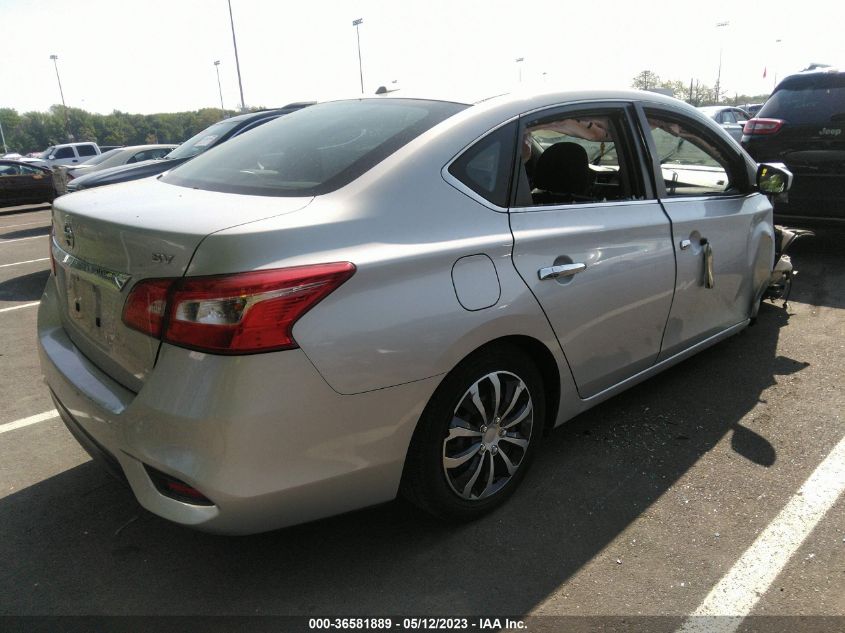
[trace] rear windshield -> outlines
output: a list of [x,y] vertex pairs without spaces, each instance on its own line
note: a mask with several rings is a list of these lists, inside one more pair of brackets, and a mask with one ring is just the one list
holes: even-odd
[[181,186],[232,193],[274,196],[302,196],[323,194],[347,184],[419,135],[467,106],[448,102],[402,99],[365,99],[322,103],[300,110],[236,137],[211,151],[176,168],[163,177],[163,181]]
[[845,121],[845,73],[835,73],[796,77],[785,80],[767,101],[757,116],[761,118],[777,118],[793,124],[818,124]]
[[101,163],[123,151],[120,147],[116,149],[112,149],[91,158],[85,161],[82,164],[93,166]]
[[224,135],[239,124],[239,121],[225,120],[210,126],[181,144],[166,156],[167,158],[176,159],[181,159],[190,158],[199,154],[207,150],[213,145]]

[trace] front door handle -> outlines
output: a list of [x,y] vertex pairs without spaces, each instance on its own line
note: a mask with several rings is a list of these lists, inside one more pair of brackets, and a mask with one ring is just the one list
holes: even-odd
[[540,280],[555,279],[562,277],[570,277],[585,270],[587,266],[583,263],[574,263],[570,264],[565,264],[542,268],[538,270],[538,276]]
[[710,289],[714,288],[715,284],[712,247],[707,239],[703,238],[700,242],[702,249],[704,260],[704,284],[705,288]]

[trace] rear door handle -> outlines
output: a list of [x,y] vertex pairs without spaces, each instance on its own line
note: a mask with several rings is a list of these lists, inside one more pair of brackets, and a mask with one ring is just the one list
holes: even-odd
[[540,280],[555,279],[562,277],[569,277],[585,270],[587,266],[583,263],[573,263],[541,268],[538,271],[538,276]]

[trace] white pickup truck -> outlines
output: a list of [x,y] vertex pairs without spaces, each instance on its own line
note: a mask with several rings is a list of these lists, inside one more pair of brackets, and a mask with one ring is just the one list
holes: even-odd
[[90,142],[80,142],[74,143],[62,144],[48,147],[38,158],[22,159],[26,162],[32,162],[43,166],[50,167],[57,165],[73,165],[80,164],[102,153],[99,147],[96,143]]

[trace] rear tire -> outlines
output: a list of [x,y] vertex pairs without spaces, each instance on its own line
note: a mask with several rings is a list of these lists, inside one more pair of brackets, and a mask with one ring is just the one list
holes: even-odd
[[503,345],[474,353],[449,373],[435,392],[423,413],[411,442],[404,470],[401,491],[411,502],[436,516],[461,521],[478,518],[504,503],[524,478],[542,434],[545,418],[545,397],[542,377],[531,359],[518,347]]

